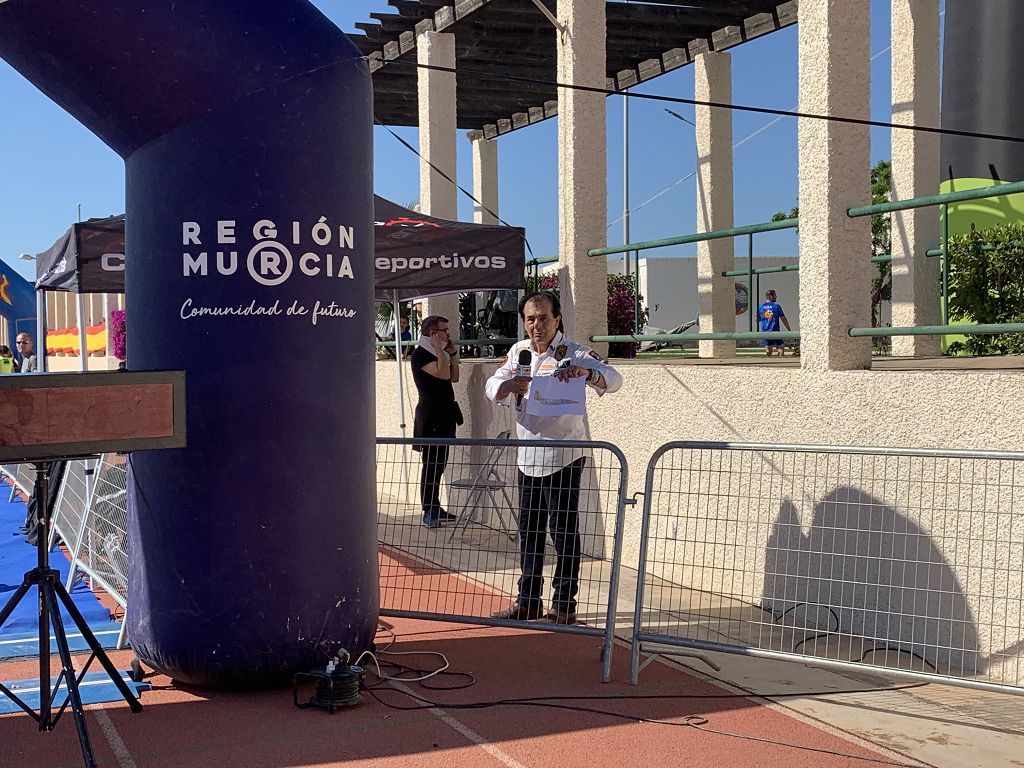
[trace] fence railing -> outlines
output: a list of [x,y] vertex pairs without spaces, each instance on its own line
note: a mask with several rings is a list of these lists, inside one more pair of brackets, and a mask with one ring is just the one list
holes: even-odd
[[[951,325],[949,321],[949,283],[950,267],[948,255],[949,229],[949,205],[961,202],[1007,196],[1024,192],[1024,182],[1013,182],[981,188],[850,208],[846,215],[853,218],[933,206],[942,206],[942,247],[925,251],[925,257],[941,256],[942,281],[941,300],[942,324],[933,326],[881,327],[860,327],[848,329],[851,336],[899,336],[1018,333],[1020,324],[973,324]],[[746,276],[752,293],[747,333],[689,334],[684,340],[746,340],[772,337],[754,334],[754,315],[755,297],[760,294],[759,275],[799,270],[798,263],[759,268],[754,268],[754,251],[753,236],[758,233],[797,228],[800,221],[796,217],[733,228],[600,248],[590,250],[587,256],[596,257],[741,236],[748,237],[748,270],[727,270],[720,274],[725,277]],[[644,340],[674,340],[665,335],[639,335],[591,336],[592,342],[634,342]],[[870,257],[873,263],[891,262],[891,253]]]
[[[126,522],[127,456],[120,454],[104,454],[98,459],[68,462],[53,514],[53,530],[63,541],[70,554],[71,562],[66,586],[69,590],[78,576],[83,575],[91,581],[93,589],[102,589],[125,610],[128,604]],[[122,625],[117,647],[124,647],[126,626]]]
[[675,442],[658,449],[647,468],[630,676],[636,683],[641,650],[655,646],[713,650],[843,669],[885,670],[886,674],[1024,694],[1024,580],[1024,453],[1011,453],[686,442]]
[[34,484],[34,475],[31,464],[5,464],[0,467],[0,471],[11,480],[12,485],[9,500],[13,500],[16,493],[20,492],[27,497],[32,495]]
[[64,542],[72,559],[72,563],[64,585],[70,592],[76,576],[75,562],[81,547],[87,523],[89,501],[96,459],[67,461],[51,517],[50,544],[51,548],[58,537]]
[[[381,615],[576,633],[603,638],[602,677],[610,680],[615,627],[631,624],[631,680],[638,681],[640,654],[673,648],[724,652],[1021,694],[1024,687],[1024,452],[954,451],[679,441],[658,448],[647,467],[637,560],[622,562],[629,467],[620,449],[606,442],[515,441],[505,435],[495,440],[378,439],[376,446]],[[105,454],[96,465],[84,517],[74,518],[87,478],[84,467],[69,466],[54,517],[74,554],[74,566],[124,606],[128,606],[125,531],[127,457]],[[637,566],[636,602],[631,620],[617,615],[620,578]],[[493,617],[522,597],[527,611],[519,616]]]
[[[575,441],[377,439],[378,527],[380,550],[381,615],[530,628],[604,637],[603,678],[610,679],[628,466],[620,449],[608,443]],[[437,500],[450,518],[435,527],[432,521]],[[523,611],[520,616],[493,617],[518,601]],[[437,482],[443,468],[445,482]],[[550,534],[553,548],[544,543]]]

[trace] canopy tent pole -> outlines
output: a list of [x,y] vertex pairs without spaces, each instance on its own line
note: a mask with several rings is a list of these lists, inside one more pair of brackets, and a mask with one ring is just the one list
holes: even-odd
[[106,331],[106,341],[105,356],[108,358],[113,356],[113,341],[111,329],[110,312],[110,293],[103,293],[102,300],[103,324]]
[[[402,360],[403,349],[401,340],[400,321],[400,307],[397,289],[393,293],[393,322],[396,358],[396,366],[398,397],[399,423],[402,439],[406,438],[406,424],[404,402],[404,390]],[[408,462],[408,446],[403,444],[402,477],[403,497],[404,503],[410,504]]]
[[37,289],[36,294],[36,355],[37,359],[36,372],[42,373],[47,370],[46,345],[46,302],[45,291],[41,289]]
[[80,370],[84,372],[88,370],[88,361],[87,338],[84,311],[84,295],[80,292],[76,294],[76,308],[80,355]]

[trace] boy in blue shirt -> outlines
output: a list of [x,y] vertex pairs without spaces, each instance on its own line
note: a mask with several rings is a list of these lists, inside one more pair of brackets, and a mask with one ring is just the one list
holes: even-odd
[[[765,294],[766,301],[758,307],[758,315],[760,322],[760,330],[764,332],[772,332],[779,331],[780,320],[787,331],[792,330],[781,305],[776,302],[776,292],[770,288]],[[778,351],[779,357],[784,356],[785,349],[783,340],[777,339],[763,339],[762,343],[766,348],[766,354],[772,357],[774,349]]]

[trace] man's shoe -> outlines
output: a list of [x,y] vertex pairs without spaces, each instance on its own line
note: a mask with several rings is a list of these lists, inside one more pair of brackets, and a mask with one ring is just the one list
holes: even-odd
[[423,527],[430,529],[439,528],[441,527],[441,523],[440,519],[433,517],[424,515],[422,522]]
[[544,614],[543,606],[541,604],[531,605],[525,605],[517,601],[511,604],[508,608],[490,614],[494,618],[508,620],[536,620],[541,618]]
[[438,517],[441,522],[450,522],[456,520],[457,516],[443,509],[438,513]]
[[546,621],[556,624],[565,625],[572,625],[578,623],[575,611],[564,611],[553,609],[545,615]]

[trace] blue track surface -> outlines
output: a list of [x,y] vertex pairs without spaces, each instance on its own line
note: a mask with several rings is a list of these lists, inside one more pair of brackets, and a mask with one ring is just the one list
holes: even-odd
[[[22,583],[25,572],[35,567],[37,560],[36,548],[28,543],[18,531],[25,518],[27,504],[17,499],[11,503],[7,501],[9,490],[6,485],[0,483],[0,608]],[[35,640],[38,623],[37,590],[33,587],[0,629],[0,658],[37,653]],[[94,632],[104,632],[99,637],[107,647],[113,647],[119,625],[113,621],[110,613],[89,590],[84,582],[78,581],[71,592],[73,601]],[[61,571],[63,581],[71,564],[63,553],[58,549],[51,553],[51,566]],[[64,623],[69,634],[69,641],[79,640],[70,636],[79,632],[66,614]],[[26,638],[31,639],[31,647],[24,651]],[[114,635],[105,634],[114,629]]]
[[[122,700],[122,696],[105,672],[89,672],[82,681],[79,688],[83,704],[94,704]],[[9,688],[31,708],[38,711],[40,703],[38,679],[16,681],[4,684]],[[23,711],[12,701],[0,695],[0,714],[16,713]],[[147,683],[136,683],[127,678],[127,674],[123,672],[122,676],[127,684],[135,693],[137,697],[144,691],[150,690],[151,685]],[[54,702],[54,707],[60,707],[67,698],[67,689],[63,685]],[[51,681],[51,686],[57,682],[55,676]]]

